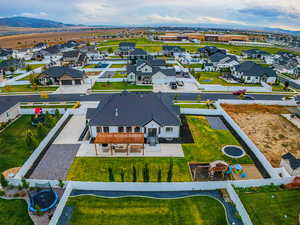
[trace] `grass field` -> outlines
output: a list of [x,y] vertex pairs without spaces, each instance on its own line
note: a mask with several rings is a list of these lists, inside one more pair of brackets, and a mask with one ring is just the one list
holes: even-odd
[[109,67],[112,68],[122,68],[126,66],[126,64],[113,64]]
[[3,225],[34,225],[34,224],[28,214],[27,208],[27,204],[25,200],[5,200],[0,198],[0,224]]
[[40,86],[35,90],[30,86],[32,85],[10,85],[12,86],[3,87],[5,88],[0,88],[1,92],[30,92],[47,91],[54,91],[59,87],[46,87]]
[[194,72],[194,77],[202,84],[213,84],[227,86],[262,86],[259,84],[247,84],[233,83],[229,83],[224,80],[220,78],[219,78],[222,74],[219,72],[196,72],[195,74]]
[[267,192],[255,193],[240,193],[239,196],[249,215],[254,225],[298,225],[298,218],[300,210],[300,195],[299,190],[292,190],[290,191]]
[[98,65],[94,64],[90,64],[83,67],[84,68],[94,68]]
[[[106,158],[84,157],[76,157],[71,167],[68,172],[67,180],[78,181],[109,181],[109,176],[108,169],[112,168],[114,176],[115,181],[121,181],[121,170],[123,169],[125,173],[125,181],[132,182],[133,178],[133,166],[135,166],[137,171],[137,181],[143,182],[143,169],[146,163],[148,165],[150,177],[150,181],[157,182],[158,172],[159,169],[162,169],[162,181],[167,181],[167,173],[170,163],[171,158],[163,157],[164,158],[138,157],[132,157],[126,158],[122,157]],[[174,164],[173,173],[173,181],[178,182],[187,181],[191,181],[191,177],[189,171],[186,160],[183,158],[172,158]]]
[[134,89],[147,89],[151,90],[154,88],[151,86],[143,85],[139,85],[131,84],[124,82],[116,82],[104,83],[96,82],[92,88],[92,90],[117,90]]
[[28,67],[29,71],[32,70],[36,69],[40,67],[45,66],[45,64],[27,64],[25,68],[27,69]]
[[175,104],[176,106],[180,106],[182,108],[188,108],[203,109],[209,109],[207,105],[208,104],[190,104],[186,103],[188,104]]
[[[27,129],[31,129],[34,135],[37,136],[37,127],[31,126],[31,116],[27,115],[23,115],[1,133],[0,134],[0,173],[10,168],[23,166],[23,164],[29,157],[35,149],[34,147],[28,147],[25,140]],[[37,144],[41,142],[43,138],[38,136],[36,139]],[[51,128],[46,127],[46,131],[49,132]],[[55,122],[59,121],[55,118]]]
[[248,155],[241,158],[237,159],[230,158],[224,155],[221,150],[225,145],[240,145],[239,143],[229,130],[216,130],[211,127],[208,122],[206,118],[202,116],[186,116],[188,124],[193,136],[195,143],[191,144],[182,144],[186,160],[190,161],[207,162],[211,162],[217,160],[224,160],[227,162],[244,164],[245,163],[254,163]]
[[125,74],[117,73],[113,75],[113,78],[126,78],[127,76],[127,74]]
[[66,205],[71,206],[75,206],[71,220],[70,225],[89,225],[93,224],[126,225],[206,225],[223,225],[227,224],[224,209],[220,202],[211,198],[203,196],[199,196],[176,199],[155,199],[136,197],[115,198],[113,199],[90,196],[70,197]]

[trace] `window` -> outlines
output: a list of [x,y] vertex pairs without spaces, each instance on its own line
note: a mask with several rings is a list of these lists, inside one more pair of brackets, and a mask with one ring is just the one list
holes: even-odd
[[103,132],[105,133],[109,133],[109,127],[103,127]]
[[139,127],[135,127],[134,132],[137,133],[141,132],[141,128]]
[[250,80],[251,78],[252,77],[247,77],[247,80]]
[[166,132],[168,133],[173,132],[173,128],[171,127],[166,127]]
[[131,133],[132,131],[132,127],[126,127],[126,131],[127,133]]
[[101,133],[102,131],[102,127],[96,127],[97,133]]
[[141,76],[138,76],[138,81],[141,81],[142,77],[141,79]]
[[124,131],[124,127],[118,127],[118,131],[119,133],[123,133]]

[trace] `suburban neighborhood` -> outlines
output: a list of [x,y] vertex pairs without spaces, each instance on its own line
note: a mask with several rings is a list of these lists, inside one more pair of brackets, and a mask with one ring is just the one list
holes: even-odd
[[212,29],[164,26],[99,28],[69,25],[44,31],[34,27],[29,39],[27,33],[7,34],[13,40],[17,36],[24,35],[21,41],[0,40],[0,225],[64,225],[119,224],[226,225],[300,225],[300,53],[297,35],[244,29],[239,30],[220,28]]

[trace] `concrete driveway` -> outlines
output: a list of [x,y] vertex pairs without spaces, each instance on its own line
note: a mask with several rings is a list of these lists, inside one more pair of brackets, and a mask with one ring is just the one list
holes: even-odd
[[154,92],[159,92],[176,93],[199,93],[201,92],[197,87],[195,83],[191,82],[185,82],[183,87],[179,87],[176,89],[175,90],[170,88],[170,86],[165,84],[154,84],[153,87]]

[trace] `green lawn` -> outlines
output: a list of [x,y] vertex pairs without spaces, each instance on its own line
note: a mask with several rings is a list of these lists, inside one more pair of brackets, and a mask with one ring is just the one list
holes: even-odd
[[295,225],[299,224],[298,219],[299,214],[300,210],[300,194],[299,190],[292,190],[288,191],[263,192],[259,193],[239,193],[240,198],[248,213],[254,225]]
[[153,88],[152,86],[144,85],[139,85],[131,84],[124,82],[114,82],[106,83],[96,82],[92,88],[92,90],[116,90],[133,89],[147,89],[152,90]]
[[291,89],[285,90],[283,85],[281,84],[277,85],[272,85],[272,91],[279,91],[284,92],[288,91],[291,92],[292,90]]
[[229,83],[224,80],[220,78],[219,77],[223,74],[219,72],[197,72],[193,74],[196,79],[202,84],[213,84],[227,86],[262,86],[259,84],[247,84],[233,83]]
[[29,75],[19,80],[30,80],[30,76],[35,77],[33,78],[39,77],[40,74],[38,74],[34,73],[34,74]]
[[28,214],[27,208],[27,204],[25,200],[5,200],[0,198],[0,224],[3,225],[34,225],[34,224]]
[[36,91],[30,86],[32,85],[11,85],[10,87],[9,85],[7,89],[7,87],[1,88],[0,89],[3,92],[33,92],[37,91],[35,92],[42,91],[54,91],[59,87],[47,87],[39,86]]
[[112,68],[122,68],[126,66],[126,64],[113,64],[109,67]]
[[[10,168],[22,166],[36,148],[32,147],[28,147],[25,141],[26,133],[28,129],[31,129],[35,137],[37,134],[37,127],[31,126],[31,116],[27,115],[23,115],[1,133],[0,134],[0,173]],[[41,142],[43,138],[37,136],[36,140],[38,144]],[[46,128],[47,132],[49,132],[51,128]],[[55,118],[55,122],[59,121]]]
[[208,104],[175,104],[176,106],[180,106],[182,108],[189,108],[204,109],[209,109],[207,105]]
[[125,74],[117,73],[113,75],[113,78],[126,78],[127,76],[127,74]]
[[33,70],[43,66],[45,66],[45,64],[27,64],[25,68],[29,67],[29,70]]
[[94,68],[98,65],[94,64],[90,64],[83,67],[84,68]]
[[226,225],[227,222],[223,206],[220,202],[212,198],[204,196],[198,196],[175,199],[156,199],[137,197],[114,198],[114,199],[91,196],[80,196],[78,197],[70,197],[67,203],[68,206],[74,206],[74,209],[71,220],[70,225],[89,225],[93,224],[118,225],[196,225]]
[[[103,158],[87,157],[76,157],[68,172],[67,180],[78,181],[102,181],[106,182],[109,181],[109,176],[108,169],[112,168],[114,176],[115,181],[121,181],[121,176],[120,171],[123,169],[125,173],[125,181],[132,182],[133,176],[133,166],[135,166],[137,171],[137,181],[143,182],[143,175],[142,175],[145,164],[148,164],[149,171],[150,177],[150,181],[155,182],[157,181],[157,176],[159,168],[163,169],[162,170],[162,181],[167,181],[167,173],[170,163],[171,158],[164,157],[158,158],[160,157],[126,157]],[[191,181],[191,178],[186,160],[183,158],[172,158],[174,164],[173,173],[173,181],[178,182]]]
[[186,68],[202,68],[203,64],[184,64],[183,66]]
[[160,45],[164,43],[162,42],[151,41],[145,38],[128,38],[126,39],[115,40],[105,41],[103,42],[98,45],[97,46],[97,47],[106,46],[115,45],[119,45],[120,42],[133,42],[137,44],[137,45],[150,44],[156,44]]
[[221,150],[225,145],[240,145],[239,143],[229,130],[216,130],[212,128],[205,117],[201,116],[186,116],[186,118],[193,136],[195,143],[191,144],[182,144],[186,160],[190,161],[205,162],[211,162],[217,160],[224,160],[231,163],[239,163],[243,164],[248,163],[254,163],[248,155],[241,158],[237,159],[230,158],[224,155]]

